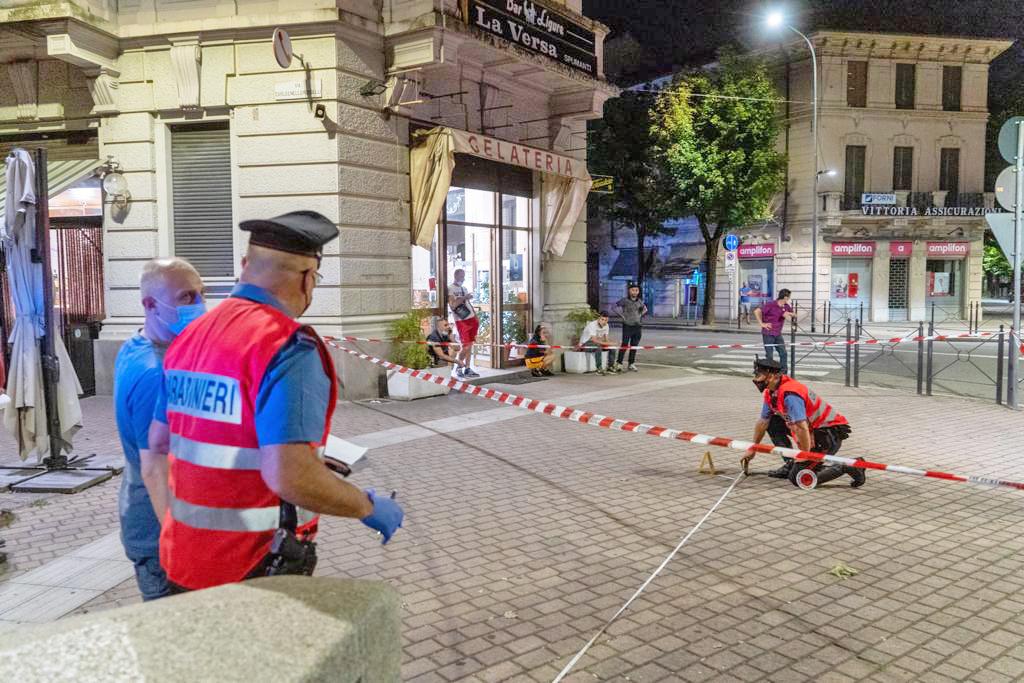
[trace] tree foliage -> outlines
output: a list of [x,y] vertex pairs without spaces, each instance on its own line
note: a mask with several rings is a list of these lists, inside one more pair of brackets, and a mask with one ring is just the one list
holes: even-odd
[[677,202],[686,207],[685,215],[695,215],[705,241],[708,278],[704,301],[704,323],[714,323],[714,292],[720,239],[726,232],[769,218],[772,198],[784,188],[786,159],[775,147],[780,128],[776,102],[780,97],[764,66],[758,62],[731,55],[722,55],[716,69],[681,76],[659,96],[655,106],[652,134],[656,141],[657,151],[673,182]]
[[674,230],[664,227],[665,221],[684,215],[685,207],[677,201],[675,189],[656,153],[650,115],[650,96],[628,91],[606,103],[603,119],[594,124],[590,133],[588,148],[588,164],[592,173],[613,176],[614,188],[611,194],[592,196],[598,213],[613,224],[633,229],[637,234],[638,262],[637,281],[642,282],[653,260],[653,254],[645,251],[647,237],[663,234],[673,234]]

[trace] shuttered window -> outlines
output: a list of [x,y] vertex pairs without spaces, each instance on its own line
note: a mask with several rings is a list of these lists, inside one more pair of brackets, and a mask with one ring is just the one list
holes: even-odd
[[893,175],[893,191],[911,191],[913,168],[913,147],[895,147],[894,152]]
[[942,98],[943,106],[943,110],[948,111],[961,111],[962,75],[962,67],[956,66],[943,66],[943,73]]
[[939,191],[946,191],[953,195],[958,194],[959,188],[960,150],[957,148],[941,148],[940,164],[939,185]]
[[895,105],[897,109],[915,109],[916,70],[914,64],[898,63],[896,67]]
[[844,194],[844,207],[848,209],[860,209],[865,184],[866,146],[848,145],[846,149],[845,183]]
[[172,191],[174,254],[191,262],[203,277],[234,277],[234,265],[231,169],[229,131],[227,123],[175,126],[171,129]]
[[848,61],[847,100],[848,106],[861,108],[866,107],[867,101],[867,83],[868,63],[865,61]]

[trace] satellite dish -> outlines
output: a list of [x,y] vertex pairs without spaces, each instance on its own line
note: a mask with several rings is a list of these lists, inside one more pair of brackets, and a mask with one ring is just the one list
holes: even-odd
[[290,37],[286,30],[279,28],[275,28],[273,35],[273,49],[275,58],[277,62],[282,69],[286,69],[290,67],[293,56],[293,51]]
[[122,174],[118,172],[111,172],[104,175],[102,182],[103,189],[108,194],[117,197],[126,195],[128,190],[127,182]]

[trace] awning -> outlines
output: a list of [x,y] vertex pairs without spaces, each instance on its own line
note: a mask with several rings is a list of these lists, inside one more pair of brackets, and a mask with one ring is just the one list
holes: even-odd
[[657,276],[664,279],[682,279],[690,276],[694,270],[699,269],[701,263],[705,260],[706,250],[704,243],[695,244],[673,244],[669,253],[658,271]]
[[413,243],[428,249],[450,186],[456,153],[467,154],[541,173],[547,231],[543,246],[543,251],[559,256],[563,254],[577,221],[585,208],[592,181],[583,161],[551,152],[478,134],[443,127],[439,127],[418,135],[410,154],[412,211],[411,239]]
[[[51,160],[47,162],[48,180],[48,197],[53,198],[86,176],[90,175],[102,163],[96,159],[79,159],[77,160]],[[4,174],[0,174],[0,215],[4,214],[6,201],[6,179]]]

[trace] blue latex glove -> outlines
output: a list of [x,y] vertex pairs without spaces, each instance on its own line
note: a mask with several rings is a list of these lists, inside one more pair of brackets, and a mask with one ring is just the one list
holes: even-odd
[[377,496],[373,489],[367,489],[366,494],[374,506],[373,512],[361,520],[365,525],[381,533],[383,537],[382,544],[386,544],[401,525],[404,518],[404,511],[393,498]]

